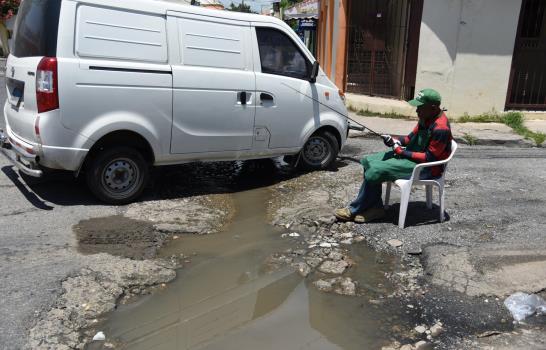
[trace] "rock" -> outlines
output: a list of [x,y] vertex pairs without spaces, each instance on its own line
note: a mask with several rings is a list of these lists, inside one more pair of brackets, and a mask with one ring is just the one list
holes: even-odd
[[300,235],[300,234],[296,232],[293,232],[288,235],[290,237],[299,237]]
[[332,247],[332,244],[327,242],[321,242],[319,246],[323,248],[328,248]]
[[177,224],[165,223],[162,223],[154,225],[155,230],[165,233],[174,233],[185,232],[185,227],[181,225]]
[[351,239],[347,239],[340,241],[340,243],[345,245],[349,245],[353,244],[353,240]]
[[420,341],[414,344],[414,349],[417,350],[427,350],[432,349],[432,348],[431,344],[425,341]]
[[318,257],[306,257],[304,259],[308,265],[312,267],[313,268],[315,268],[322,263],[323,259],[322,259]]
[[299,274],[303,277],[307,277],[311,271],[311,268],[304,262],[298,262],[300,263],[296,263],[295,266],[297,269]]
[[345,232],[347,233],[341,233],[340,236],[341,239],[348,239],[353,238],[353,233],[349,232]]
[[325,292],[333,292],[337,294],[343,295],[354,296],[356,295],[356,282],[352,281],[352,279],[347,277],[338,277],[333,279],[323,280],[321,279],[314,282],[314,284],[318,290]]
[[347,277],[345,278],[341,278],[340,282],[338,278],[339,283],[339,287],[334,289],[334,290],[337,294],[353,296],[356,295],[356,283],[352,281],[352,279]]
[[399,240],[395,239],[390,239],[392,240],[388,240],[387,243],[391,246],[395,248],[397,248],[403,245],[403,242]]
[[440,335],[444,330],[441,324],[437,323],[430,328],[431,333],[430,333],[432,337],[436,337]]
[[421,334],[425,333],[427,329],[426,328],[426,327],[421,325],[414,328],[414,329],[417,333]]
[[95,336],[91,339],[94,341],[104,341],[106,339],[105,334],[101,331],[100,331],[95,334]]
[[410,344],[406,344],[402,346],[401,345],[400,350],[414,350],[414,347]]
[[356,238],[355,236],[353,240],[356,242],[361,242],[365,240],[366,239],[362,236],[357,236]]
[[342,253],[338,251],[333,251],[328,255],[328,259],[332,260],[333,261],[339,261],[343,259],[344,257]]
[[321,266],[319,267],[319,271],[330,274],[342,274],[349,266],[349,265],[346,261],[342,260],[338,261],[332,261],[328,260],[324,262],[323,262]]
[[320,279],[322,280],[318,280],[313,283],[315,286],[319,291],[328,292],[332,291],[333,287],[331,282],[327,281]]

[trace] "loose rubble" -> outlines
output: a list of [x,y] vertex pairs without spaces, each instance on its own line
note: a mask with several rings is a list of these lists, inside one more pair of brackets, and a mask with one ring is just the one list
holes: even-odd
[[356,296],[356,291],[357,283],[348,277],[339,277],[325,280],[319,279],[313,283],[317,288],[319,290],[325,292],[333,292],[337,294],[343,295]]

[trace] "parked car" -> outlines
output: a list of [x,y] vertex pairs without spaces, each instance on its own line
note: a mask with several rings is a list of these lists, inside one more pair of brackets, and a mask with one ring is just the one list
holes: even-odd
[[6,65],[7,100],[4,107],[6,130],[2,137],[8,154],[23,173],[39,178],[48,169],[62,169],[85,175],[90,189],[99,199],[109,203],[120,204],[134,201],[142,192],[147,182],[150,167],[190,162],[269,158],[284,155],[295,155],[301,165],[309,169],[324,169],[334,161],[347,136],[347,111],[340,91],[327,77],[311,54],[291,29],[281,21],[271,17],[205,9],[166,2],[147,0],[49,0],[22,2],[14,29],[14,46]]

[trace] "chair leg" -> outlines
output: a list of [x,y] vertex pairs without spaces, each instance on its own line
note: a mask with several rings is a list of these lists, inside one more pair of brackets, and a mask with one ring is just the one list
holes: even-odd
[[401,192],[400,208],[399,217],[399,221],[398,226],[403,229],[405,225],[405,221],[408,205],[411,192],[411,184],[408,186],[404,186],[400,188]]
[[389,205],[390,197],[392,184],[391,182],[387,182],[386,189],[384,205],[386,207],[390,206]]
[[432,203],[433,189],[432,185],[426,185],[426,204],[428,209],[432,209]]
[[440,210],[440,222],[443,223],[445,219],[445,213],[444,215],[445,210],[444,203],[444,190],[443,186],[440,186],[439,188],[439,192]]

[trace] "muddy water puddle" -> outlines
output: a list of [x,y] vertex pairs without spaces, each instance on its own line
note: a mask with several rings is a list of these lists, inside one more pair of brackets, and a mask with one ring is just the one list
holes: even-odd
[[[390,342],[392,337],[392,328],[406,322],[407,315],[402,308],[391,307],[382,298],[392,291],[385,276],[385,272],[391,271],[396,263],[393,258],[372,251],[361,244],[351,246],[349,254],[356,264],[344,274],[359,283],[359,296],[353,297],[320,292],[311,283],[317,279],[334,277],[312,272],[305,280],[290,266],[273,267],[268,263],[272,254],[305,247],[301,238],[282,238],[283,230],[267,224],[267,208],[270,197],[267,181],[234,191],[235,214],[231,223],[220,233],[208,235],[179,235],[164,246],[157,254],[162,257],[180,256],[185,266],[177,271],[177,278],[166,287],[160,289],[129,304],[119,306],[100,327],[117,349],[153,349],[166,350],[199,349],[236,349],[240,350],[271,349],[376,349]],[[245,174],[242,182],[251,182],[260,176],[272,176],[251,172]]]

